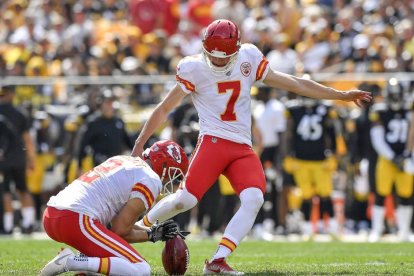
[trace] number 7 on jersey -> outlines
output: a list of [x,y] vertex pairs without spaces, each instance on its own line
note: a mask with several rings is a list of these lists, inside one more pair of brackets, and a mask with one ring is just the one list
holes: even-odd
[[221,116],[221,120],[226,121],[234,121],[238,118],[234,110],[236,101],[237,101],[240,95],[241,88],[240,81],[230,81],[228,82],[221,82],[217,83],[218,93],[221,94],[227,93],[230,91],[231,95],[226,105],[226,109],[224,111],[220,116]]

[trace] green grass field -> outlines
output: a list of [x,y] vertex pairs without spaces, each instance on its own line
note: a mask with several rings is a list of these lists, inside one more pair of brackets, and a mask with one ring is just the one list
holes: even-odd
[[[375,244],[330,242],[323,243],[309,242],[274,242],[244,241],[229,258],[228,261],[235,269],[243,271],[248,275],[414,275],[414,243],[379,243]],[[56,255],[62,245],[52,241],[27,239],[16,240],[0,238],[0,275],[36,275],[46,262]],[[187,271],[187,275],[200,275],[202,271],[204,260],[211,257],[216,248],[217,242],[210,240],[203,241],[186,241],[190,251],[190,265]],[[161,262],[162,243],[146,243],[134,245],[137,249],[147,260],[151,266],[154,275],[166,275]]]

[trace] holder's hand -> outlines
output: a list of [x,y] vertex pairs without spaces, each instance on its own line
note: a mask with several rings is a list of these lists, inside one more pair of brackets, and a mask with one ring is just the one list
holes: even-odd
[[160,223],[158,223],[158,221],[147,230],[148,238],[148,240],[154,242],[154,243],[161,240],[161,241],[165,241],[173,238],[178,235],[179,231],[178,228],[178,224],[172,220],[168,220]]

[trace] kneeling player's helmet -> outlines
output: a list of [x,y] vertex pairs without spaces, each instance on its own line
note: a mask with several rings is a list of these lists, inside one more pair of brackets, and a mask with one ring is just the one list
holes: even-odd
[[[202,43],[203,43],[203,52],[205,60],[207,64],[214,72],[221,73],[225,73],[231,70],[237,58],[237,54],[241,45],[240,40],[240,33],[237,25],[232,22],[224,19],[216,20],[209,25],[204,32]],[[229,62],[224,66],[220,67],[213,64],[210,60],[209,56],[220,58],[230,58]]]
[[149,160],[153,170],[158,174],[164,186],[163,190],[163,194],[169,194],[173,192],[173,184],[177,184],[184,180],[185,175],[188,169],[189,162],[186,154],[182,148],[176,143],[172,141],[167,140],[163,140],[155,143],[149,148],[146,149],[143,154],[143,160]]
[[392,110],[398,110],[402,108],[404,104],[404,89],[401,83],[395,78],[391,78],[388,82],[385,91],[385,96],[386,102]]

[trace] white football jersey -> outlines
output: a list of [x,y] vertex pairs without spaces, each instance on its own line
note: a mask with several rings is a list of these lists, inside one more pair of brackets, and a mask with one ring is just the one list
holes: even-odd
[[203,55],[200,54],[183,58],[178,65],[176,78],[178,83],[185,92],[191,94],[194,105],[197,110],[199,115],[200,135],[212,135],[236,142],[252,145],[251,136],[251,100],[250,91],[253,84],[257,81],[262,81],[265,77],[269,69],[268,62],[258,48],[251,44],[243,44],[239,51],[236,62],[233,68],[230,72],[221,74],[215,73],[211,70],[203,59]]
[[121,209],[129,199],[138,198],[144,202],[146,209],[150,208],[161,191],[162,185],[159,177],[150,167],[146,162],[139,158],[121,155],[113,157],[91,170],[82,175],[55,196],[51,197],[47,205],[62,210],[70,210],[87,215],[92,218],[97,219],[104,225],[107,225],[115,215],[119,213]]

